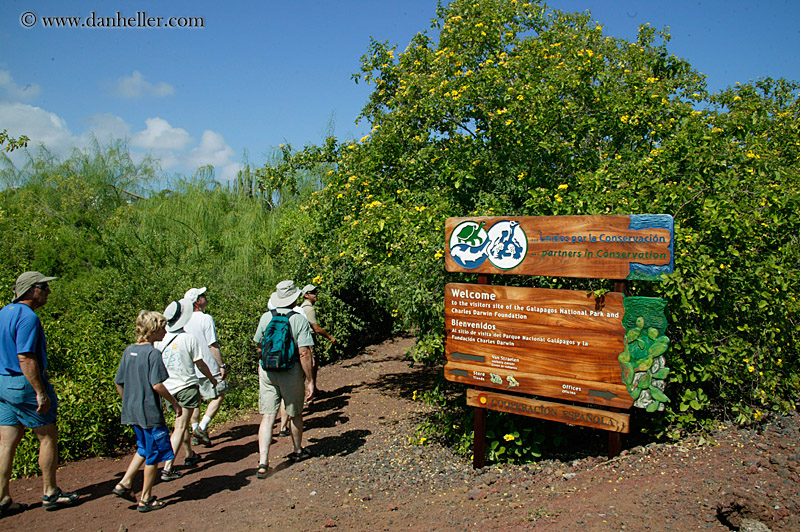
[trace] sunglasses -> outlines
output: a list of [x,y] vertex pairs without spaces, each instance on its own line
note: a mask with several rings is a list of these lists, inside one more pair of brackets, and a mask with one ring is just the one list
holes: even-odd
[[45,283],[40,283],[34,284],[34,287],[36,287],[42,290],[47,290],[49,289],[49,285],[46,281]]

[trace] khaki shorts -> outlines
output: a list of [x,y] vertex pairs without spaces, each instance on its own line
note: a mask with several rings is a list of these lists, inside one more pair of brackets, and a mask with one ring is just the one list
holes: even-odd
[[203,400],[209,401],[227,393],[228,389],[228,385],[226,380],[219,380],[219,376],[215,376],[218,382],[216,388],[212,385],[210,380],[205,377],[199,377],[199,392]]
[[302,413],[305,398],[304,373],[301,365],[298,360],[291,369],[278,372],[272,371],[268,372],[263,370],[259,364],[258,370],[259,376],[259,413],[264,414],[277,414],[279,410],[281,399],[283,399],[288,417],[296,417]]
[[[197,408],[200,403],[200,394],[198,385],[192,385],[173,394],[173,395],[178,403],[182,408]],[[168,408],[173,411],[172,405],[168,403]]]

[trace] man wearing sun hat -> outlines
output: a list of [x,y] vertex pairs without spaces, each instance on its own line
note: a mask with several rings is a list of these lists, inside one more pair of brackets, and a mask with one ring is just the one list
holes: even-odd
[[[184,466],[193,467],[200,461],[200,456],[191,449],[190,420],[194,409],[198,408],[200,400],[199,381],[195,373],[195,366],[215,387],[218,382],[203,360],[200,344],[195,336],[186,332],[184,327],[191,317],[194,308],[187,298],[169,303],[163,314],[167,318],[166,335],[162,341],[154,343],[154,347],[162,352],[162,359],[169,375],[168,379],[162,383],[176,399],[182,408],[182,414],[176,418],[171,440],[173,451],[176,457],[182,446],[186,452]],[[162,481],[170,481],[179,478],[183,475],[173,467],[174,458],[166,463],[161,475]]]
[[208,304],[208,298],[205,286],[201,288],[191,288],[185,293],[184,298],[193,303],[193,312],[190,319],[184,327],[185,331],[195,336],[199,341],[204,361],[218,382],[216,387],[212,386],[210,381],[195,367],[195,373],[199,380],[199,389],[202,399],[209,402],[204,415],[200,419],[200,409],[195,409],[191,419],[192,444],[195,445],[201,442],[208,447],[212,444],[207,430],[209,425],[218,412],[227,391],[227,365],[223,363],[214,320],[212,316],[204,312]]
[[54,510],[74,503],[78,498],[77,493],[64,493],[57,487],[56,476],[58,460],[56,419],[57,415],[58,399],[48,377],[46,341],[41,322],[35,310],[46,304],[50,293],[49,282],[57,279],[32,271],[21,274],[16,281],[12,302],[0,310],[0,517],[25,511],[26,506],[12,501],[9,491],[9,483],[15,451],[22,438],[26,427],[31,429],[39,440],[39,464],[42,472],[43,492],[42,506],[46,510]]
[[[336,344],[336,339],[330,334],[319,324],[316,313],[315,306],[318,299],[318,288],[312,284],[308,284],[301,290],[304,300],[300,307],[308,320],[314,337],[316,339],[318,335],[326,337],[332,344]],[[313,366],[312,374],[314,387],[316,395],[324,394],[325,392],[320,391],[317,387],[316,381],[317,377],[318,363],[317,356],[312,356]],[[318,343],[315,341],[315,345]]]
[[265,371],[259,363],[259,411],[263,416],[258,433],[259,453],[258,478],[266,478],[268,471],[268,458],[273,426],[283,398],[289,419],[294,450],[289,456],[290,461],[299,461],[309,457],[310,452],[302,447],[303,423],[302,412],[304,401],[312,396],[314,392],[312,376],[311,348],[313,341],[308,321],[303,315],[291,311],[301,293],[291,280],[279,282],[269,301],[275,310],[263,313],[253,340],[259,347],[263,342],[265,332],[274,312],[278,314],[290,315],[289,322],[294,340],[299,349],[300,363],[284,371]]

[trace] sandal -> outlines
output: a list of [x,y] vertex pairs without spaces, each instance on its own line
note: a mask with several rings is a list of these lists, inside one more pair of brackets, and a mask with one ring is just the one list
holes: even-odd
[[192,452],[194,453],[190,456],[184,459],[184,466],[187,467],[195,467],[201,461],[201,457],[200,456],[197,452]]
[[15,504],[11,498],[4,504],[0,505],[0,518],[15,515],[24,512],[28,507],[28,505],[20,503],[16,503],[15,509],[10,507]]
[[268,464],[259,464],[256,476],[257,476],[258,479],[265,479],[268,475],[269,468]]
[[137,507],[137,510],[142,513],[158,510],[163,508],[167,505],[163,501],[159,501],[156,496],[152,496],[149,501],[140,501]]
[[290,453],[287,457],[290,461],[294,463],[299,462],[312,457],[311,453],[307,448],[303,448],[300,452],[294,452]]
[[281,429],[277,434],[278,437],[283,437],[290,436],[290,431],[287,427],[286,429]]
[[126,487],[120,483],[118,483],[111,492],[118,497],[123,498],[135,498],[133,490],[131,487]]
[[161,473],[161,480],[166,482],[174,480],[179,479],[183,476],[181,472],[176,470],[174,469],[163,469]]
[[77,500],[79,496],[76,492],[65,493],[59,488],[57,488],[55,493],[51,495],[43,495],[42,498],[43,503],[42,504],[43,508],[48,511],[52,511],[74,504]]

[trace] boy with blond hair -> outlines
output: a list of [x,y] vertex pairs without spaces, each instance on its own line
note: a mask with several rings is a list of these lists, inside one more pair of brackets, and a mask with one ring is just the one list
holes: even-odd
[[165,504],[150,493],[158,472],[158,464],[174,459],[169,430],[166,425],[161,404],[161,397],[171,404],[177,415],[181,415],[181,406],[162,383],[169,377],[160,352],[152,344],[163,339],[166,333],[167,319],[161,314],[151,311],[140,311],[136,324],[136,343],[128,347],[123,353],[114,382],[122,399],[122,423],[132,425],[137,438],[137,452],[132,459],[124,476],[112,491],[119,497],[133,496],[132,481],[140,468],[144,463],[144,481],[137,508],[139,512],[147,512],[163,508]]

